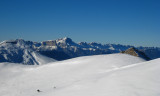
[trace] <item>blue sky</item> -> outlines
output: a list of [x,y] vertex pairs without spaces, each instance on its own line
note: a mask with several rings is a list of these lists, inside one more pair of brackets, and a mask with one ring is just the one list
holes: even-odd
[[76,42],[82,41],[91,42],[107,43],[126,44],[140,46],[156,46],[160,47],[160,37],[159,39],[160,33],[160,0],[0,0],[0,41],[12,39],[22,38],[26,40],[40,41],[49,40],[53,40],[59,38],[68,37],[72,38]]

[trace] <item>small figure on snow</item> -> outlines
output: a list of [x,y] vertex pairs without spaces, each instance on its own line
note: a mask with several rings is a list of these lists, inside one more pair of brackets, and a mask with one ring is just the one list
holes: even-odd
[[37,92],[41,92],[43,91],[40,91],[38,88]]

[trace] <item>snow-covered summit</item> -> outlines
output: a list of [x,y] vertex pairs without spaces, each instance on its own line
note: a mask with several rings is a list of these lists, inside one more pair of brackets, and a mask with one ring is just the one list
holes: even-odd
[[57,45],[59,45],[61,47],[65,47],[65,48],[69,46],[74,46],[78,45],[74,42],[73,42],[71,38],[65,37],[64,38],[58,39],[56,41]]
[[72,43],[73,42],[71,38],[65,37],[57,40],[56,39],[57,42],[66,43]]

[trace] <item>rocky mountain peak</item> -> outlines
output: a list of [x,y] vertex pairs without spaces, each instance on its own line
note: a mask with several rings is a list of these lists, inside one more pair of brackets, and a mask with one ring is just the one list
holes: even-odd
[[18,39],[14,40],[7,40],[0,43],[0,47],[6,47],[4,48],[11,47],[13,48],[14,47],[20,47],[24,48],[25,46],[25,48],[32,47],[33,44],[35,44],[31,41],[26,41],[22,39]]
[[126,50],[121,52],[122,53],[128,54],[131,55],[138,57],[140,57],[146,60],[150,60],[150,59],[146,54],[141,51],[140,51],[137,49],[133,47],[130,48]]
[[72,39],[67,37],[66,37],[58,39],[55,41],[58,43],[64,43],[62,44],[70,43],[68,44],[73,43]]
[[65,37],[64,36],[63,40],[68,43],[73,42],[71,38]]

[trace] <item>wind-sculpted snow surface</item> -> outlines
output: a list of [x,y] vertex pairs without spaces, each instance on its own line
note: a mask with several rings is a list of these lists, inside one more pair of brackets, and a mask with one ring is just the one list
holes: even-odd
[[159,76],[160,72],[160,59],[153,60],[149,61],[146,61],[140,58],[124,54],[112,54],[110,55],[104,55],[88,56],[76,58],[68,60],[51,63],[46,65],[38,66],[33,66],[21,65],[2,63],[0,65],[0,96],[160,96],[160,80]]

